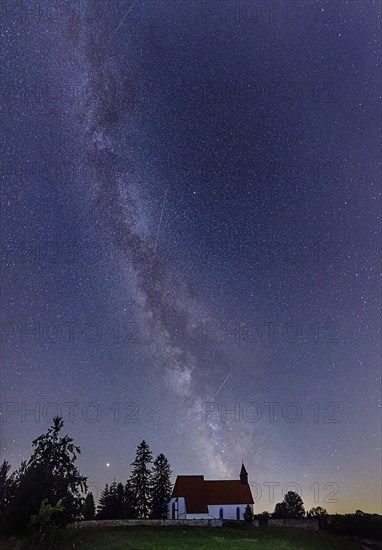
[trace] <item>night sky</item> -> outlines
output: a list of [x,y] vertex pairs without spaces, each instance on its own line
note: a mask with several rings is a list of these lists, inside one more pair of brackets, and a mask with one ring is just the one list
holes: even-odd
[[238,479],[242,459],[248,471],[257,512],[274,510],[290,482],[300,488],[306,509],[320,505],[332,513],[363,511],[381,513],[380,412],[380,197],[381,3],[377,1],[295,2],[172,0],[7,1],[2,6],[2,101],[5,118],[2,163],[2,273],[1,456],[16,468],[31,455],[31,440],[46,431],[55,413],[64,416],[64,428],[82,449],[79,465],[96,497],[106,482],[127,480],[137,445],[145,438],[155,455],[163,452],[171,463],[173,475],[202,474],[211,479]]

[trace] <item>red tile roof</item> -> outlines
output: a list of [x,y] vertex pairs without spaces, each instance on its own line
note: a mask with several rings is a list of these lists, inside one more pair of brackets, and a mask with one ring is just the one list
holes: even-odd
[[195,476],[177,476],[174,488],[172,493],[172,497],[185,497],[187,513],[208,513],[207,498],[205,488],[204,475],[197,475]]
[[172,498],[179,497],[184,497],[186,501],[186,507],[187,513],[193,513],[197,514],[208,513],[208,505],[247,504],[254,504],[249,484],[242,484],[240,480],[204,480],[204,476],[177,476],[176,482],[172,494]]
[[217,480],[215,481],[204,481],[207,492],[207,504],[254,504],[249,484],[242,484],[240,480]]

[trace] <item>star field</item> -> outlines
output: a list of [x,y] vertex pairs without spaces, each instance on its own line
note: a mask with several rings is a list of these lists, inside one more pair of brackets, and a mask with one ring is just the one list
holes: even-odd
[[1,456],[15,468],[31,454],[31,441],[46,430],[54,413],[63,414],[65,427],[82,450],[79,465],[95,496],[106,482],[127,480],[137,444],[144,438],[155,453],[165,453],[175,475],[203,474],[208,478],[238,478],[241,459],[246,463],[257,512],[274,509],[288,483],[298,484],[307,510],[319,504],[331,512],[381,512],[380,411],[380,205],[381,5],[378,1],[294,2],[206,2],[199,0],[86,0],[5,2],[1,27],[4,121],[2,172],[2,277]]

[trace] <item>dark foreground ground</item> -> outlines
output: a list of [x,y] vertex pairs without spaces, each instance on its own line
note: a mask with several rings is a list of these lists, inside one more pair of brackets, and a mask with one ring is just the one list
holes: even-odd
[[33,541],[17,540],[0,542],[0,550],[26,550],[39,548],[61,550],[82,548],[90,550],[158,550],[162,549],[169,550],[195,549],[200,550],[220,550],[224,549],[237,550],[335,550],[373,550],[379,547],[367,543],[325,533],[294,528],[246,528],[242,529],[216,528],[169,527],[153,528],[143,527],[118,528],[82,529],[66,531],[61,537],[46,541],[42,546]]

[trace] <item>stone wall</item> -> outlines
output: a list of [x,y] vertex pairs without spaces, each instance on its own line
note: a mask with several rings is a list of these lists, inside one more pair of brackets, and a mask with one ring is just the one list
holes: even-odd
[[319,530],[319,526],[318,519],[312,518],[304,518],[300,519],[268,519],[268,527],[297,527],[307,529]]
[[[116,520],[101,520],[83,521],[73,524],[67,525],[67,529],[90,528],[130,527],[141,526],[149,526],[153,527],[164,526],[179,526],[202,527],[222,527],[223,523],[237,523],[234,521],[226,521],[219,519],[198,519],[190,520],[180,519],[176,520],[160,519],[122,519]],[[319,530],[318,520],[314,518],[305,518],[301,519],[268,519],[268,527],[296,527],[306,529]],[[253,526],[258,527],[260,522],[254,519]],[[236,522],[241,524],[244,522]]]
[[149,526],[153,527],[164,526],[182,526],[205,527],[222,527],[222,520],[218,519],[180,520],[156,519],[122,519],[116,520],[100,520],[82,521],[77,523],[71,524],[67,526],[68,529],[89,528],[129,527],[136,526]]

